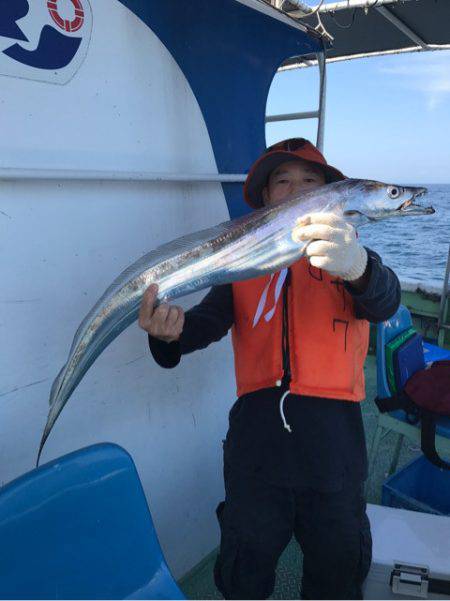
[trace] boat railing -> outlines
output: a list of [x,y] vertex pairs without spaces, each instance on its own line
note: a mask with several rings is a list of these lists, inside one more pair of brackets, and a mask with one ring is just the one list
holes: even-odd
[[446,330],[450,332],[450,324],[445,323],[446,319],[446,314],[447,302],[450,295],[449,285],[450,273],[450,244],[447,258],[446,267],[442,291],[441,295],[439,311],[438,318],[438,341],[441,346],[444,340]]
[[271,115],[266,116],[265,123],[294,120],[313,119],[318,119],[318,123],[316,141],[316,145],[323,153],[324,142],[325,120],[326,94],[326,56],[325,51],[316,54],[319,68],[319,75],[320,79],[319,88],[319,106],[317,110]]

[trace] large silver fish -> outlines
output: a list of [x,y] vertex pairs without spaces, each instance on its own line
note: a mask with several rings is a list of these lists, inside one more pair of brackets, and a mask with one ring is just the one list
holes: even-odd
[[425,188],[404,187],[365,180],[348,179],[320,187],[297,196],[277,206],[257,210],[248,215],[181,238],[159,247],[142,257],[120,274],[98,301],[80,325],[75,335],[67,362],[53,383],[50,395],[50,410],[39,448],[37,464],[46,440],[57,418],[71,395],[89,368],[106,347],[129,325],[136,320],[143,294],[151,283],[158,283],[158,301],[168,301],[211,286],[248,279],[279,270],[298,260],[304,252],[306,244],[295,242],[292,233],[300,217],[312,212],[329,211],[344,215],[349,222],[358,225],[395,216],[416,215],[434,213],[433,207],[426,208],[414,203],[414,199],[426,192]]

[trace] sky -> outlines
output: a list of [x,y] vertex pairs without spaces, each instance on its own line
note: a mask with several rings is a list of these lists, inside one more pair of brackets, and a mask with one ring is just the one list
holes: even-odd
[[[327,66],[327,98],[324,152],[328,162],[352,177],[374,179],[396,183],[450,183],[450,50],[396,55],[332,63]],[[319,75],[317,67],[280,72],[275,77],[269,93],[267,108],[267,115],[318,109]],[[301,120],[266,125],[266,136],[268,144],[287,137],[300,136],[316,141],[317,120]]]

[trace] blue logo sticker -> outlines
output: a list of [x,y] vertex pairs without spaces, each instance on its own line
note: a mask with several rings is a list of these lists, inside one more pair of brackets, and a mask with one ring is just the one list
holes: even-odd
[[27,0],[0,0],[0,37],[5,37],[23,41],[28,41],[28,39],[17,24],[16,21],[26,16],[29,11],[29,4]]
[[92,15],[88,0],[67,0],[63,3],[58,0],[35,0],[31,3],[27,0],[0,0],[0,74],[60,83],[66,83],[78,69],[86,53],[92,27]]

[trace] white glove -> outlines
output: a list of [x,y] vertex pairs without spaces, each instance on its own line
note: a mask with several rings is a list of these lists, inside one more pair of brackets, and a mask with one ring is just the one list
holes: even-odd
[[341,218],[333,213],[312,213],[298,220],[298,224],[294,229],[292,235],[293,239],[298,242],[306,242],[311,240],[306,249],[306,254],[309,258],[311,265],[324,270],[347,281],[354,281],[361,277],[365,272],[368,260],[367,250],[357,241],[355,229]]

